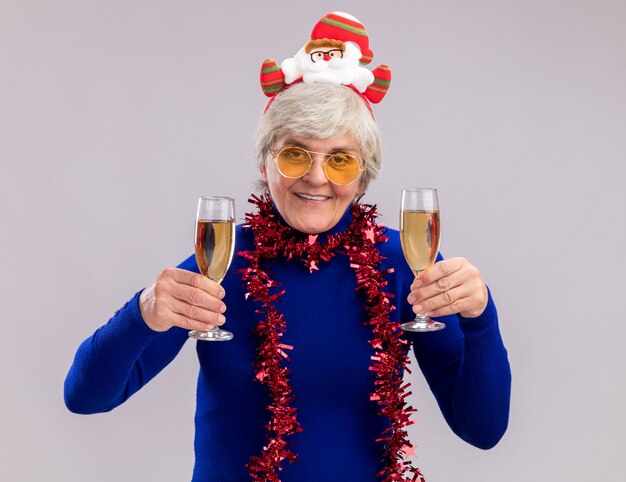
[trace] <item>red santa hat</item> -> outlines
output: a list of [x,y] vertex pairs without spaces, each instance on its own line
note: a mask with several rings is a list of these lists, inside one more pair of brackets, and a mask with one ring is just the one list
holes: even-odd
[[311,34],[311,40],[326,39],[330,39],[339,40],[345,42],[352,42],[359,46],[362,54],[360,61],[361,65],[367,65],[372,61],[373,53],[369,46],[369,38],[364,26],[354,17],[346,13],[340,12],[332,12],[321,18],[314,27]]

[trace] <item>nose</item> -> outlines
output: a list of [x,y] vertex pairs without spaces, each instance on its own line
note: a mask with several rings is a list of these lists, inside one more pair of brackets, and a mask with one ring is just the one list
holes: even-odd
[[332,58],[331,57],[329,53],[324,53],[324,57],[322,58],[326,61],[328,61]]
[[313,156],[313,162],[310,169],[306,175],[302,179],[312,185],[320,186],[328,182],[324,170],[324,160],[323,156]]

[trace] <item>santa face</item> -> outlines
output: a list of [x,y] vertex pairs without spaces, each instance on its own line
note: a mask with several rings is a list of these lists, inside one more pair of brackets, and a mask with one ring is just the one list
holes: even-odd
[[304,51],[310,58],[310,62],[305,64],[310,71],[318,72],[326,70],[329,68],[342,68],[344,64],[342,61],[346,47],[345,43],[339,40],[323,39],[311,40],[304,46]]
[[361,57],[361,53],[357,46],[350,42],[345,43],[338,42],[344,46],[343,50],[335,44],[335,41],[326,42],[320,41],[316,41],[315,45],[311,47],[311,42],[297,53],[295,57],[299,70],[302,72],[304,82],[320,82],[347,85],[351,83],[354,77],[354,71],[359,65],[359,60]]

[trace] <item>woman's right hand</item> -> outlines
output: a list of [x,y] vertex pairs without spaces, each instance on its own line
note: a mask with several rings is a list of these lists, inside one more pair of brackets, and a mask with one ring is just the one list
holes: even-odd
[[202,275],[189,271],[177,268],[166,268],[160,274],[154,283],[146,288],[141,294],[139,300],[140,311],[145,322],[152,330],[162,332],[176,326],[189,330],[206,331],[217,325],[222,325],[225,320],[224,314],[226,307],[222,300],[225,294],[224,289],[217,283]]

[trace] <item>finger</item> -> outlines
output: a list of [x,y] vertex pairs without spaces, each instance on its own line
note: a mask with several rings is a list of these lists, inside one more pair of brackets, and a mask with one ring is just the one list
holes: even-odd
[[176,299],[189,304],[212,311],[222,313],[226,311],[226,305],[219,299],[211,295],[204,291],[185,284],[174,283],[174,284],[171,288],[171,296]]
[[423,286],[428,285],[443,277],[448,276],[457,271],[467,262],[464,258],[457,257],[459,258],[451,258],[436,263],[422,272],[417,278],[416,281],[421,280]]
[[197,322],[208,323],[214,325],[220,325],[225,322],[225,318],[223,314],[205,309],[173,298],[170,310],[176,314]]
[[223,298],[225,294],[224,288],[216,282],[203,275],[189,271],[177,268],[168,268],[165,270],[169,277],[178,283],[185,284],[202,290],[218,298]]
[[434,317],[445,316],[460,313],[467,309],[467,308],[472,302],[471,298],[461,298],[456,300],[451,304],[440,308],[433,311],[429,312],[429,316]]
[[453,305],[457,300],[469,297],[471,294],[471,289],[465,285],[461,285],[461,286],[451,289],[415,304],[413,310],[417,313],[428,313],[430,314],[442,308]]
[[447,276],[442,277],[430,284],[419,287],[414,287],[415,283],[411,286],[412,290],[408,298],[409,303],[414,304],[430,298],[462,285],[467,280],[468,276],[464,271],[460,269]]
[[201,331],[207,331],[213,329],[215,325],[204,323],[196,320],[190,319],[182,315],[176,314],[174,316],[173,325],[180,327],[187,330]]

